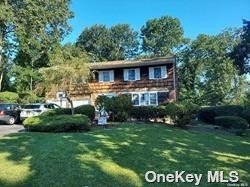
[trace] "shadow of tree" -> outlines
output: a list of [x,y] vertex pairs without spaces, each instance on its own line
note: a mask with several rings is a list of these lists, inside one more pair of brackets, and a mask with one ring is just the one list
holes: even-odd
[[[103,129],[97,129],[88,133],[63,133],[59,134],[39,133],[21,133],[5,136],[0,139],[0,168],[0,186],[72,186],[145,186],[149,185],[156,186],[158,184],[149,184],[144,179],[144,175],[147,171],[152,170],[158,173],[171,173],[175,171],[185,171],[188,173],[193,173],[204,174],[202,186],[209,186],[205,177],[208,170],[222,170],[226,173],[232,170],[237,170],[240,174],[240,180],[244,182],[249,181],[250,155],[250,146],[249,139],[234,136],[230,136],[207,133],[201,134],[173,128],[169,128],[162,125],[144,125],[126,125],[117,128]],[[193,184],[184,183],[178,185],[187,186],[193,186]],[[165,186],[169,184],[159,184],[159,186]],[[170,184],[175,186],[179,184]]]

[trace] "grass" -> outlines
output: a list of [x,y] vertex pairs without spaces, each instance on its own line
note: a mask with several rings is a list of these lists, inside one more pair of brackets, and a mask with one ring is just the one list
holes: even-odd
[[[144,124],[134,125],[124,124],[123,126],[106,129],[99,128],[87,133],[61,133],[57,134],[47,133],[21,133],[9,135],[0,138],[0,186],[39,186],[44,187],[51,186],[55,187],[96,186],[156,186],[156,184],[149,184],[145,182],[144,177],[146,171],[151,170],[161,173],[166,173],[173,172],[178,170],[193,173],[206,174],[208,170],[222,170],[227,173],[233,169],[239,172],[241,182],[249,182],[250,158],[250,141],[249,137],[239,137],[231,135],[223,135],[217,134],[192,132],[179,129],[171,128],[162,125]],[[204,175],[201,186],[209,186]],[[178,186],[194,186],[194,184],[183,183]],[[165,186],[168,184],[157,184],[160,186]]]

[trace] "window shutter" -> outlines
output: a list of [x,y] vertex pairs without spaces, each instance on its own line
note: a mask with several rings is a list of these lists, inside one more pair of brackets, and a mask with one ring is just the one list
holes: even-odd
[[163,78],[167,78],[167,73],[166,66],[161,66],[161,77]]
[[114,70],[110,70],[110,82],[114,82]]
[[103,82],[103,73],[104,72],[100,71],[98,73],[99,82]]
[[123,73],[124,77],[124,81],[128,81],[128,70],[126,69],[124,69]]
[[149,79],[154,79],[154,68],[153,67],[149,67]]
[[140,80],[140,68],[136,68],[135,71],[135,78],[136,80]]

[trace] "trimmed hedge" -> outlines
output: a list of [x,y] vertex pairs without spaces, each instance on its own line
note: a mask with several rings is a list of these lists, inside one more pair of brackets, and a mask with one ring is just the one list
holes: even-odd
[[95,110],[94,106],[90,105],[82,105],[75,108],[75,114],[80,114],[85,115],[89,117],[91,121],[94,120],[95,116]]
[[130,112],[130,115],[131,117],[136,119],[137,120],[143,121],[147,121],[151,119],[157,118],[157,108],[152,106],[133,106]]
[[206,123],[212,124],[215,123],[215,117],[220,116],[241,116],[241,114],[244,109],[244,107],[239,105],[227,105],[223,106],[219,106],[207,107],[200,109],[200,111],[198,113],[198,118],[202,121]]
[[23,124],[26,129],[30,131],[41,132],[66,132],[85,131],[89,131],[90,129],[90,121],[88,117],[84,115],[76,114],[78,115],[55,115],[57,116],[42,115],[28,118],[23,121]]
[[[90,105],[83,105],[79,106],[75,108],[74,109],[75,114],[80,114],[88,116],[91,119],[89,120],[93,120],[95,117],[95,110],[94,106]],[[58,109],[49,110],[41,114],[44,116],[48,116],[65,115],[71,115],[72,113],[70,108],[56,108]]]
[[247,121],[244,119],[240,117],[234,116],[217,116],[219,117],[215,117],[215,124],[219,126],[221,126],[228,129],[233,128],[233,129],[237,129],[246,130],[248,127],[249,126]]
[[8,102],[13,103],[17,103],[19,100],[19,95],[17,93],[13,92],[5,91],[7,92],[0,92],[0,102],[4,102],[8,103],[6,102],[10,103]]
[[245,107],[243,111],[241,112],[240,117],[241,117],[247,120],[247,121],[250,125],[250,106],[246,106],[248,107]]

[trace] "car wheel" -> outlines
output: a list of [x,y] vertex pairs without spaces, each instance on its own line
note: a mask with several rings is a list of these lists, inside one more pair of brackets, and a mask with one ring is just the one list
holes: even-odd
[[13,125],[15,123],[16,119],[15,118],[11,116],[10,118],[9,116],[8,123],[9,125]]

